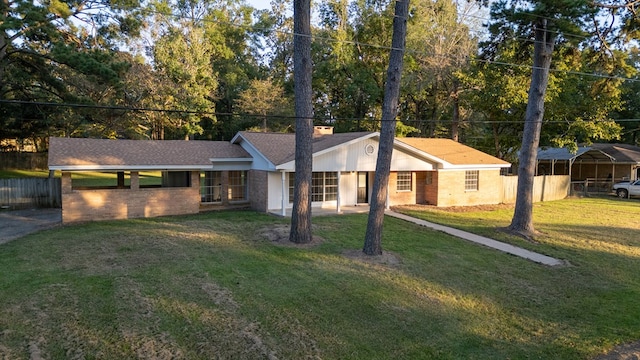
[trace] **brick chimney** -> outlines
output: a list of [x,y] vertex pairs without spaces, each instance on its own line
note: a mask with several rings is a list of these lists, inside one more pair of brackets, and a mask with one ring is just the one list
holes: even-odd
[[333,127],[331,126],[314,126],[314,131],[313,136],[316,136],[329,135],[333,134]]

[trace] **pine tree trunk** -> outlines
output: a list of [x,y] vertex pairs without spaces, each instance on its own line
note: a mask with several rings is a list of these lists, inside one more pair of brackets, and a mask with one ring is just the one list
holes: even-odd
[[308,243],[312,241],[311,224],[311,196],[312,162],[313,118],[312,91],[311,82],[312,76],[310,16],[310,0],[294,0],[294,81],[296,124],[295,174],[294,197],[289,241],[296,243]]
[[393,30],[392,47],[387,74],[382,110],[382,120],[376,169],[373,186],[370,207],[363,251],[366,255],[382,255],[382,232],[392,154],[395,136],[396,120],[400,89],[400,82],[403,65],[403,59],[406,35],[409,0],[396,0],[395,15],[393,23]]
[[459,91],[460,93],[458,79],[454,78],[453,80],[451,96],[453,103],[451,134],[451,139],[459,143],[460,116],[460,110]]
[[525,120],[522,144],[519,159],[517,194],[514,215],[509,229],[529,238],[535,231],[533,221],[533,186],[537,154],[544,111],[544,99],[547,87],[550,67],[555,38],[552,32],[548,32],[546,19],[541,19],[536,24],[532,74],[527,106],[525,116]]

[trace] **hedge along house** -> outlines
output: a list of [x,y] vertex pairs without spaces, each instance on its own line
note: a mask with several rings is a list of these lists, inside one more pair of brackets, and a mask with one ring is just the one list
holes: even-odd
[[[140,217],[195,213],[204,207],[223,207],[235,204],[245,204],[258,211],[285,215],[292,206],[295,177],[295,134],[240,132],[229,142],[191,141],[152,141],[51,138],[49,169],[62,171],[63,222]],[[402,138],[394,141],[387,206],[418,203],[445,206],[492,204],[501,202],[500,170],[509,167],[509,163],[453,141],[445,139],[416,139]],[[313,142],[312,204],[314,208],[334,209],[339,213],[342,207],[369,204],[377,159],[379,132],[369,132],[333,134],[331,127],[317,127]],[[87,171],[117,172],[118,181],[109,187],[87,188],[73,178]],[[162,171],[161,181],[148,185],[144,176],[146,171]]]

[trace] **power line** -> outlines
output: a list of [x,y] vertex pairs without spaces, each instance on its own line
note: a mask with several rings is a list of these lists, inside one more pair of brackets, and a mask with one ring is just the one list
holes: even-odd
[[[41,102],[33,101],[10,100],[0,99],[0,103],[10,104],[31,105],[60,107],[71,108],[77,108],[124,111],[139,112],[150,112],[179,113],[201,115],[226,116],[248,117],[278,119],[288,119],[293,120],[299,117],[288,115],[266,115],[232,112],[216,112],[153,108],[137,107],[129,107],[106,105],[74,104],[70,103]],[[390,121],[406,123],[436,123],[445,124],[452,123],[453,119],[400,119],[386,120],[377,118],[333,117],[313,117],[309,119],[325,123],[333,123],[341,121],[381,122]],[[459,123],[476,123],[487,124],[504,123],[515,124],[524,123],[524,119],[512,121],[492,120],[460,120]],[[640,122],[640,119],[606,119],[618,122]],[[543,120],[543,123],[567,123],[567,121],[561,120]]]

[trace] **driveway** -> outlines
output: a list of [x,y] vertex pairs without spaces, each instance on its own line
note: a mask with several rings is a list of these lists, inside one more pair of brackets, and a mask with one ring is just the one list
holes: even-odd
[[31,233],[61,225],[61,209],[29,209],[31,210],[0,211],[0,245]]

